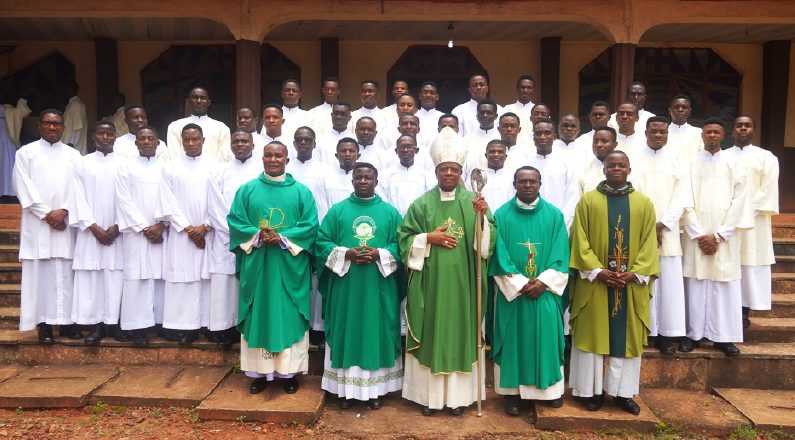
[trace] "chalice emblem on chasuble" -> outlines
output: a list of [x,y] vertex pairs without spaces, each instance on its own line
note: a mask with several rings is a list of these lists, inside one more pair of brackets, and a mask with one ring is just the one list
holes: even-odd
[[537,269],[537,265],[536,260],[537,250],[536,245],[540,245],[542,243],[533,243],[528,240],[528,241],[521,243],[516,243],[519,245],[525,247],[528,251],[527,263],[524,268],[527,276],[530,280],[534,280],[536,277]]
[[375,237],[374,233],[377,228],[375,221],[370,216],[359,216],[354,221],[352,227],[354,231],[354,238],[359,239],[359,246],[363,247],[367,246],[368,241]]
[[285,219],[285,214],[281,209],[277,208],[269,208],[269,213],[267,217],[261,217],[257,226],[261,229],[271,228],[273,231],[282,227]]

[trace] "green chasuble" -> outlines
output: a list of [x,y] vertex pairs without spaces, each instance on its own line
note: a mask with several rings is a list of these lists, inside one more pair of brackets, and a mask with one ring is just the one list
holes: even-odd
[[[401,258],[407,264],[415,237],[419,234],[433,232],[438,226],[448,226],[446,233],[457,237],[458,243],[455,248],[449,249],[430,245],[430,253],[424,261],[423,269],[419,271],[409,269],[408,293],[406,307],[406,317],[408,326],[407,345],[407,354],[415,357],[420,364],[430,369],[433,374],[457,372],[471,372],[473,363],[477,361],[477,327],[482,319],[482,315],[476,319],[476,264],[480,263],[482,268],[482,313],[486,311],[487,287],[487,261],[476,255],[474,248],[476,215],[472,205],[475,195],[460,185],[455,190],[455,200],[442,202],[438,186],[425,193],[411,204],[398,230]],[[493,218],[489,210],[484,218],[490,231],[489,256],[493,252],[496,235]]]
[[[309,252],[314,245],[318,227],[317,212],[313,196],[309,189],[286,173],[284,181],[272,181],[262,175],[238,188],[227,218],[230,232],[230,250],[236,254],[236,275],[240,281],[238,315],[238,328],[251,348],[262,348],[275,353],[280,352],[302,339],[309,328],[310,310],[311,267]],[[303,250],[295,256],[288,250],[278,246],[264,244],[247,254],[239,245],[249,242],[260,230],[260,226],[269,226]]]
[[376,195],[369,199],[361,199],[352,194],[349,198],[334,205],[325,216],[318,235],[316,246],[316,266],[319,272],[319,290],[322,294],[326,337],[330,352],[332,368],[347,368],[355,366],[365,370],[375,370],[394,367],[396,358],[401,355],[400,322],[400,306],[401,298],[397,270],[384,278],[375,262],[363,265],[351,263],[348,272],[341,277],[325,266],[335,247],[354,248],[363,244],[371,248],[386,249],[395,260],[393,270],[397,268],[400,259],[398,250],[397,231],[401,218],[398,211]]
[[[536,299],[520,296],[509,302],[498,289],[495,298],[494,338],[492,351],[494,360],[500,367],[500,388],[517,388],[522,384],[544,389],[562,380],[561,366],[564,362],[564,341],[562,311],[560,297],[548,290]],[[540,198],[532,209],[517,206],[515,196],[493,214],[497,224],[498,238],[494,255],[489,268],[489,276],[520,274],[532,281],[545,271],[552,270],[568,274],[569,244],[565,221],[559,209]]]
[[574,345],[582,351],[617,357],[639,357],[647,340],[650,315],[649,303],[652,293],[651,284],[660,273],[656,232],[656,218],[652,202],[644,195],[632,189],[631,183],[624,190],[613,190],[603,181],[596,189],[583,195],[576,208],[571,233],[570,269],[588,271],[598,268],[650,276],[650,282],[645,286],[632,281],[622,289],[614,289],[597,280],[590,282],[577,273],[570,304],[571,324]]

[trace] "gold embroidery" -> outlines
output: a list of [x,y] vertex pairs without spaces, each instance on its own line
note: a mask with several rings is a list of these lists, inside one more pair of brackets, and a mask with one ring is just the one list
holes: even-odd
[[459,240],[464,237],[464,231],[463,227],[457,225],[456,221],[449,217],[442,223],[441,227],[442,226],[447,227],[446,233],[454,236]]
[[[261,218],[258,225],[261,230],[268,227],[275,230],[283,227],[285,216],[284,212],[279,208],[270,208],[269,214],[268,218]],[[274,217],[274,213],[276,213],[276,217]]]
[[[613,235],[615,242],[613,253],[614,254],[608,255],[609,262],[608,263],[610,270],[619,273],[625,272],[627,268],[626,265],[628,261],[628,251],[624,242],[624,229],[620,227],[621,218],[621,214],[618,214],[616,223]],[[613,288],[614,300],[614,306],[611,312],[611,317],[615,317],[621,308],[621,288]]]
[[374,232],[376,231],[377,227],[374,219],[368,216],[359,216],[354,221],[352,227],[354,231],[354,238],[359,239],[359,247],[367,246],[368,241],[375,238]]
[[516,243],[519,245],[527,248],[528,252],[527,263],[525,267],[525,271],[530,280],[534,280],[536,278],[537,266],[536,260],[537,252],[536,245],[540,245],[542,243],[533,243],[529,241],[521,243]]

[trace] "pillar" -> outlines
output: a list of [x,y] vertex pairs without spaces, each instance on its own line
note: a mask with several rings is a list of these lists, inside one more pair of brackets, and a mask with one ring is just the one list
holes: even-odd
[[95,59],[97,112],[96,119],[111,115],[116,111],[116,108],[112,108],[114,99],[119,90],[118,64],[117,53],[117,44],[116,40],[109,38],[95,38]]
[[558,121],[560,117],[560,49],[561,37],[545,37],[540,40],[541,47],[541,101],[550,106],[550,115],[554,120]]
[[777,149],[784,146],[786,122],[791,40],[779,40],[777,41],[769,41],[763,44],[763,81],[761,119],[758,123],[761,137],[761,145],[766,148]]
[[611,77],[610,104],[613,111],[622,102],[626,100],[627,96],[627,92],[634,79],[635,50],[637,45],[629,43],[617,43],[611,49]]
[[[260,42],[249,40],[237,40],[235,43],[236,57],[235,68],[235,103],[236,109],[245,106],[250,107],[255,110],[258,114],[261,109],[261,46]],[[232,114],[236,114],[236,110]]]

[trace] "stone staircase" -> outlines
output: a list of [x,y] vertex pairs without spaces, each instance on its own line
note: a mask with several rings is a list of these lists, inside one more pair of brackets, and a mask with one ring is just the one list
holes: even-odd
[[[706,428],[709,432],[729,434],[734,427],[751,422],[759,429],[781,426],[795,433],[795,417],[786,410],[795,406],[795,272],[795,216],[777,216],[774,220],[774,239],[777,262],[773,267],[773,310],[765,312],[752,312],[752,326],[746,331],[741,356],[729,359],[708,345],[690,352],[665,355],[650,347],[644,351],[641,384],[642,407],[652,409],[645,412],[649,417],[641,421],[626,418],[620,412],[586,413],[574,402],[564,405],[564,410],[539,409],[533,421],[537,429],[566,429],[566,422],[576,426],[575,430],[613,428],[652,431],[659,428],[659,417],[687,416],[686,406],[671,405],[671,399],[716,398],[727,408],[722,414],[733,414],[726,427]],[[181,348],[175,343],[152,337],[150,347],[139,348],[107,338],[98,346],[87,346],[80,340],[57,339],[55,344],[47,346],[38,345],[36,332],[17,332],[20,297],[21,265],[17,260],[19,237],[19,207],[14,205],[0,205],[0,363],[15,368],[22,366],[69,366],[74,364],[117,365],[126,368],[179,366],[185,368],[227,367],[227,371],[239,361],[238,349],[222,350],[202,339],[189,348]],[[310,349],[310,374],[322,374],[323,351],[312,345]],[[780,415],[778,424],[767,424],[760,416],[768,417],[772,412]],[[760,395],[765,395],[766,406],[758,407]],[[235,394],[234,400],[249,398],[244,394]],[[240,378],[232,374],[234,381],[240,382]],[[316,419],[320,410],[313,410]]]

